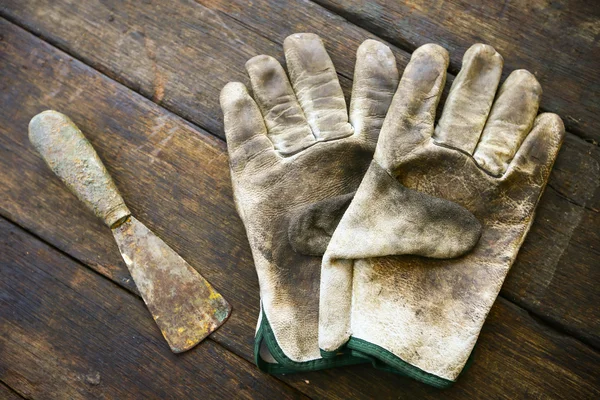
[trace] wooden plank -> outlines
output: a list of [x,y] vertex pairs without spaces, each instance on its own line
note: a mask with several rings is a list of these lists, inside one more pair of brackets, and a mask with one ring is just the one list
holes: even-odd
[[[210,337],[248,360],[252,359],[253,328],[258,311],[258,289],[252,262],[243,229],[234,211],[223,143],[179,118],[11,24],[1,20],[0,31],[4,39],[0,60],[2,70],[0,100],[0,169],[0,213],[124,287],[134,289],[108,230],[70,194],[35,153],[27,141],[26,128],[29,118],[45,108],[52,107],[69,114],[91,140],[134,212],[158,234],[204,274],[233,304],[234,312],[230,320]],[[504,300],[499,300],[481,338],[476,364],[447,396],[457,398],[466,393],[474,397],[484,388],[493,397],[503,397],[503,393],[564,393],[587,394],[598,390],[592,378],[596,374],[597,354],[578,341],[541,327],[525,313]],[[311,396],[338,398],[380,398],[402,397],[438,398],[438,392],[421,384],[371,370],[367,365],[343,369],[282,377],[288,382]],[[564,160],[564,170],[568,171],[586,158],[578,154],[575,165]],[[528,371],[539,371],[538,375],[520,379]],[[536,364],[543,357],[550,358],[542,367]],[[572,146],[575,152],[585,144],[580,141]],[[157,329],[155,340],[163,343]],[[513,358],[515,353],[523,354],[516,362]],[[560,197],[552,200],[570,202]],[[547,379],[550,370],[554,379]]]
[[[280,44],[289,33],[300,30],[317,31],[326,38],[326,43],[341,76],[352,77],[355,49],[362,40],[372,35],[312,3],[282,2],[263,2],[250,7],[242,0],[231,2],[209,1],[205,5],[182,0],[175,7],[156,0],[143,7],[134,6],[127,2],[117,6],[110,2],[77,4],[74,16],[70,3],[65,0],[54,1],[51,7],[44,0],[29,0],[12,8],[10,0],[5,12],[101,70],[106,72],[183,116],[222,135],[221,114],[217,103],[220,86],[227,80],[247,80],[243,65],[246,59],[261,52],[281,57]],[[600,349],[600,310],[596,307],[600,294],[588,277],[589,265],[599,258],[594,249],[598,247],[597,237],[589,232],[589,226],[579,227],[585,207],[598,211],[600,202],[593,200],[598,190],[597,148],[569,135],[551,179],[551,186],[559,189],[559,195],[546,194],[540,208],[547,216],[543,223],[534,225],[525,246],[529,257],[520,256],[503,293],[515,301]],[[156,76],[148,69],[148,60],[141,57],[132,60],[131,55],[144,52],[135,39],[141,30],[139,21],[144,21],[144,42],[153,43],[157,49],[154,60],[158,69],[177,72],[165,80],[170,86],[160,101],[152,94]],[[581,236],[583,256],[572,265],[565,251],[574,236]],[[400,67],[406,63],[409,54],[395,48]],[[570,279],[558,279],[563,276],[554,274],[557,268],[567,268]],[[187,95],[191,91],[201,94],[201,102]],[[171,43],[181,43],[184,37],[186,46],[172,46]],[[272,19],[270,15],[284,15],[288,17]],[[346,78],[344,86],[349,88],[350,82]],[[157,135],[151,143],[160,143]],[[244,239],[236,245],[245,246]],[[543,271],[539,275],[528,271]],[[33,10],[45,10],[36,14]]]
[[[551,220],[554,227],[560,227],[560,231],[552,231],[541,228],[539,224],[534,225],[519,254],[517,262],[508,277],[502,291],[502,295],[541,317],[598,348],[600,341],[600,328],[598,318],[598,306],[600,298],[595,282],[600,282],[600,264],[599,237],[600,215],[597,211],[562,201],[550,202],[545,200],[537,210],[536,221]],[[544,198],[560,197],[553,187],[548,187]],[[570,282],[567,286],[563,282]],[[564,239],[557,240],[558,236]]]
[[[258,286],[243,227],[240,223],[232,203],[225,144],[205,132],[201,133],[183,121],[81,63],[69,57],[3,20],[1,26],[4,48],[0,55],[3,73],[1,77],[0,146],[3,184],[0,190],[1,213],[44,238],[57,247],[127,288],[132,289],[134,285],[109,230],[80,203],[51,172],[28,142],[27,129],[29,118],[45,109],[53,108],[68,114],[86,134],[105,163],[129,207],[137,217],[195,267],[232,303],[235,311],[222,331],[230,346],[250,349],[255,328],[246,322],[257,318]],[[232,288],[247,288],[243,292]]]
[[83,2],[38,0],[3,1],[1,13],[82,60],[89,65],[209,131],[222,135],[222,117],[219,111],[218,93],[229,80],[246,80],[244,65],[248,59],[258,54],[280,54],[281,46],[246,29],[236,21],[222,17],[217,13],[190,0],[178,1],[176,7],[172,1],[145,1],[143,7],[136,1]]
[[[147,0],[142,8],[135,0],[121,1],[116,0],[72,3],[68,0],[6,0],[0,10],[0,14],[26,28],[93,67],[215,135],[223,137],[221,112],[214,112],[219,109],[218,92],[229,81],[249,82],[243,65],[250,58],[259,54],[269,54],[284,63],[281,43],[287,35],[301,31],[317,32],[327,39],[327,46],[341,79],[342,87],[348,97],[354,67],[356,50],[361,41],[375,36],[314,4],[306,1],[264,1],[251,5],[243,0],[231,2],[184,0],[173,1]],[[393,47],[401,69],[407,64],[411,54]],[[286,18],[273,19],[271,15],[286,15]]]
[[0,217],[0,292],[2,296],[0,303],[0,349],[0,378],[20,394],[28,398],[78,399],[83,398],[249,398],[305,398],[302,394],[272,377],[259,372],[254,366],[210,340],[205,341],[192,351],[179,355],[174,354],[163,344],[158,330],[141,300],[60,253],[4,219]]
[[[287,35],[300,31],[316,31],[327,39],[327,45],[341,79],[342,87],[348,97],[354,66],[356,49],[362,41],[375,36],[346,22],[343,18],[327,13],[320,6],[307,2],[267,2],[259,7],[242,8],[243,15],[227,15],[220,8],[235,8],[236,4],[187,0],[172,1],[148,0],[141,8],[138,1],[71,2],[67,0],[7,0],[0,10],[1,14],[102,72],[215,135],[223,137],[221,113],[214,110],[219,110],[218,93],[227,82],[236,80],[248,83],[244,65],[248,59],[258,54],[269,54],[283,62],[282,42]],[[401,69],[409,62],[410,54],[394,48]],[[287,15],[277,21],[269,21],[271,15]]]
[[19,400],[24,399],[4,383],[0,382],[0,398],[6,400]]
[[599,171],[600,149],[571,136],[567,137],[551,175],[550,180],[536,211],[535,221],[504,284],[501,294],[553,324],[575,335],[596,348],[600,348],[600,316],[598,306],[600,302],[600,291],[594,282],[600,281],[600,234],[598,230],[600,219],[600,206]]
[[354,23],[405,49],[411,51],[423,44],[431,42],[437,43],[450,50],[452,70],[457,71],[460,67],[462,55],[473,43],[481,42],[493,45],[505,58],[505,77],[511,70],[525,68],[535,73],[544,90],[542,105],[544,109],[561,114],[568,128],[585,138],[600,141],[600,132],[596,129],[600,122],[600,99],[592,94],[600,91],[600,44],[598,40],[600,8],[588,1],[557,0],[549,2],[545,0],[491,2],[487,1],[457,0],[438,1],[424,0],[399,1],[387,0],[366,1],[360,0],[315,0],[319,4],[343,16]]
[[[0,287],[3,293],[0,317],[3,321],[0,378],[28,398],[63,398],[114,397],[174,398],[202,396],[209,399],[232,395],[236,398],[280,398],[299,397],[285,386],[272,385],[267,375],[261,374],[234,356],[208,341],[185,355],[173,355],[162,345],[159,332],[149,318],[142,302],[94,274],[4,219],[0,218],[0,262],[3,266]],[[480,369],[495,372],[486,384],[495,385],[506,379],[508,370],[515,370],[519,364],[533,361],[540,367],[521,378],[528,386],[514,384],[503,395],[507,398],[519,397],[525,388],[530,395],[559,394],[563,391],[561,380],[552,380],[550,385],[545,384],[548,374],[563,373],[573,380],[573,372],[564,365],[554,365],[553,358],[562,351],[589,369],[575,379],[580,395],[589,396],[600,394],[593,383],[598,377],[593,363],[600,361],[600,357],[568,337],[549,340],[541,329],[531,329],[531,322],[524,311],[501,300],[501,305],[494,308],[479,344],[476,362]],[[456,387],[443,393],[450,398],[490,394],[476,374],[467,374]],[[297,384],[307,387],[324,381],[325,374],[313,373],[291,379]],[[433,396],[435,389],[421,387],[415,382],[402,382],[403,394],[409,394],[421,388]],[[541,346],[542,350],[532,354],[528,342]],[[505,355],[494,360],[492,366],[488,354]],[[396,397],[399,392],[388,391],[386,398]],[[507,330],[507,325],[520,328]],[[362,383],[369,384],[363,376]]]

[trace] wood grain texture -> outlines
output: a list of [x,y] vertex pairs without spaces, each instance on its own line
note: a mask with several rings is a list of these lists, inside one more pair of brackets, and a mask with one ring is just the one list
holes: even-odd
[[[229,81],[249,82],[244,66],[247,60],[258,54],[270,54],[284,64],[282,45],[284,37],[296,32],[316,32],[324,38],[348,100],[357,49],[360,43],[375,36],[314,4],[306,1],[263,1],[253,4],[242,1],[231,2],[182,0],[175,1],[147,0],[142,8],[137,1],[98,1],[82,3],[65,0],[6,0],[0,12],[4,16],[35,33],[84,62],[215,135],[223,137],[222,120],[218,99],[219,90]],[[393,47],[401,69],[407,64],[410,54]],[[286,18],[272,18],[272,15],[286,15]]]
[[504,284],[501,294],[546,320],[579,337],[600,350],[600,311],[597,306],[600,301],[600,291],[594,282],[600,281],[600,246],[599,224],[600,218],[600,171],[598,163],[600,159],[600,149],[570,135],[565,140],[542,198],[536,210],[535,221]]
[[[255,54],[266,53],[282,59],[281,43],[286,36],[297,31],[318,32],[323,37],[348,95],[358,44],[373,35],[312,3],[304,1],[260,1],[250,5],[244,1],[180,1],[176,3],[152,0],[140,8],[131,2],[88,2],[72,6],[69,0],[52,1],[52,6],[45,0],[29,0],[16,3],[9,0],[3,12],[100,70],[214,134],[222,136],[222,119],[218,102],[218,94],[223,84],[230,80],[247,81],[244,65],[246,60]],[[600,349],[600,311],[595,305],[600,299],[600,293],[589,278],[589,266],[599,262],[597,236],[582,230],[579,262],[571,262],[566,249],[579,227],[583,210],[587,209],[594,213],[600,210],[599,196],[598,148],[568,134],[567,140],[551,177],[550,186],[559,190],[550,206],[543,201],[538,212],[545,215],[545,223],[535,224],[525,244],[523,254],[515,265],[503,292],[513,300]],[[160,71],[170,71],[167,78],[158,81],[164,83],[164,94],[159,100],[153,94],[157,76],[149,65]],[[410,54],[393,47],[400,69],[405,66]],[[555,271],[563,265],[570,279],[558,279]],[[148,43],[155,49],[151,61],[144,57]],[[169,138],[152,136],[151,146]],[[272,18],[271,15],[286,15],[286,18]],[[235,244],[245,246],[244,239]],[[220,229],[216,222],[213,228]]]
[[[134,288],[108,229],[72,195],[50,171],[27,142],[26,128],[29,118],[45,108],[54,108],[71,116],[93,144],[134,213],[213,283],[234,306],[232,318],[210,338],[247,360],[251,360],[254,325],[258,312],[258,288],[246,237],[233,206],[224,143],[213,136],[197,128],[10,23],[0,21],[0,31],[3,37],[0,63],[3,73],[0,79],[0,169],[0,213],[132,292]],[[598,354],[578,341],[538,325],[526,312],[500,298],[481,337],[475,364],[453,389],[442,393],[444,397],[452,398],[489,396],[509,399],[514,394],[536,393],[540,397],[578,395],[583,398],[598,393]],[[440,398],[440,392],[419,383],[361,366],[282,377],[285,381],[313,398]],[[578,162],[572,163],[570,157],[561,161],[562,169],[576,172],[590,161],[578,146],[590,146],[574,138],[564,148],[573,148]],[[555,228],[547,221],[540,229],[552,238],[560,238],[553,233]],[[544,201],[573,203],[559,196]],[[167,350],[156,328],[154,339]],[[568,303],[567,308],[577,309],[577,305]]]
[[162,341],[158,330],[141,300],[50,247],[4,219],[0,217],[0,291],[2,295],[0,305],[0,379],[26,398],[82,399],[87,398],[145,398],[149,399],[186,398],[244,398],[248,399],[305,398],[302,394],[272,377],[260,372],[251,364],[211,341],[205,341],[193,351],[180,355],[172,354]]
[[191,0],[180,0],[176,2],[149,0],[140,5],[140,1],[86,1],[9,0],[2,5],[1,12],[89,65],[196,124],[222,136],[222,116],[219,110],[218,93],[229,80],[241,80],[247,82],[244,64],[249,58],[262,53],[277,55],[282,61],[281,46],[245,28],[242,23],[222,16],[218,13]]
[[463,53],[474,43],[480,42],[491,45],[505,57],[504,78],[513,70],[524,68],[534,73],[542,85],[544,94],[541,105],[545,110],[555,112],[562,116],[568,129],[576,132],[584,138],[600,141],[600,133],[597,129],[600,119],[598,112],[600,101],[595,94],[600,90],[600,45],[598,39],[600,32],[600,8],[596,2],[584,0],[539,0],[517,1],[452,0],[444,1],[416,0],[406,1],[380,0],[372,1],[350,0],[315,0],[321,5],[343,16],[354,23],[401,47],[411,51],[423,44],[432,42],[437,43],[449,50],[451,58],[451,70],[459,71]]
[[0,382],[0,398],[6,400],[20,400],[24,398],[15,392],[15,391],[5,384]]

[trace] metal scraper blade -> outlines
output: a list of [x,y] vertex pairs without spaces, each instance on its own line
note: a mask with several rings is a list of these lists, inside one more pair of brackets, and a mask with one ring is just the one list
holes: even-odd
[[169,246],[131,215],[124,223],[112,230],[122,256],[127,265],[141,295],[173,352],[179,353],[192,348],[225,322],[231,311],[231,306],[206,280]]

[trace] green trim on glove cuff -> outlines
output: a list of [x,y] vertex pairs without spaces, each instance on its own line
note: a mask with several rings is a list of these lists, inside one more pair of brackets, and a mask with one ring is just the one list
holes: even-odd
[[[424,371],[417,367],[403,360],[387,350],[377,345],[359,338],[351,337],[346,344],[339,349],[334,351],[330,351],[320,350],[322,358],[328,358],[335,357],[335,355],[346,349],[350,350],[352,356],[362,359],[371,363],[374,368],[417,380],[437,388],[447,388],[453,385],[455,381],[448,380]],[[461,375],[471,366],[475,350],[473,350],[470,355],[461,373]]]
[[380,369],[396,372],[438,388],[446,388],[451,386],[454,382],[424,371],[417,367],[406,362],[389,351],[379,346],[361,339],[350,337],[346,347],[374,357],[373,366]]
[[[263,313],[260,325],[255,336],[254,353],[255,362],[259,369],[270,374],[282,374],[311,371],[358,364],[369,362],[370,360],[364,357],[358,357],[349,352],[342,354],[335,353],[334,357],[330,356],[324,358],[301,362],[294,361],[287,357],[276,341],[273,331],[263,310]],[[263,339],[271,354],[278,364],[270,363],[260,357],[260,347]]]

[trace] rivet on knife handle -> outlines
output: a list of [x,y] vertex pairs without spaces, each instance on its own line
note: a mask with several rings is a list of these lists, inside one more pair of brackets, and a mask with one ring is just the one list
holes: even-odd
[[231,311],[230,305],[204,278],[163,241],[131,215],[115,185],[94,149],[74,123],[66,116],[55,111],[45,111],[34,117],[29,126],[30,141],[49,166],[88,207],[110,227],[126,264],[142,297],[173,352],[181,352],[192,348],[225,322]]

